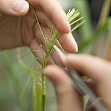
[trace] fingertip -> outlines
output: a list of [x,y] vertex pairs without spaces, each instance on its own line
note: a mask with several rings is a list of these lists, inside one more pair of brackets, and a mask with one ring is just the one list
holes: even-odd
[[77,43],[74,38],[72,34],[70,33],[66,34],[64,34],[62,38],[63,38],[63,42],[61,43],[64,49],[69,52],[72,53],[78,52],[78,47]]
[[51,70],[49,70],[53,67],[49,65],[47,66],[46,66],[43,72],[44,72],[44,74],[48,76],[48,73],[49,75]]
[[70,81],[67,75],[63,70],[58,67],[54,65],[49,65],[44,69],[44,73],[48,78],[49,79],[53,82],[54,85],[58,85],[65,82],[67,79],[67,82],[66,83]]
[[49,66],[45,66],[47,67],[43,70],[45,71],[43,71],[47,78],[53,82],[53,84],[56,84],[57,82],[57,78],[55,77],[58,77],[54,74],[56,69],[56,66],[51,65],[47,65]]
[[26,14],[28,12],[29,8],[29,3],[27,1],[23,0],[17,0],[17,2],[16,0],[14,4],[13,2],[13,4],[10,11],[11,14],[17,16],[22,16]]
[[56,66],[54,65],[49,65],[45,67],[44,71],[43,71],[46,76],[50,79],[54,77],[53,76],[57,75],[58,74],[60,69]]

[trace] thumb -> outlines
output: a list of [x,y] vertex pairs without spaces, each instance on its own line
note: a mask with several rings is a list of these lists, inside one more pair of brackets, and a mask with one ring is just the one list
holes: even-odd
[[61,69],[59,67],[52,65],[50,65],[46,67],[44,71],[45,75],[50,79],[53,84],[55,88],[58,100],[59,106],[59,111],[81,111],[82,109],[81,98],[80,96],[73,87],[72,88],[71,82],[69,78],[65,72]]
[[24,15],[28,12],[29,8],[29,5],[27,1],[25,0],[0,0],[0,13],[14,16],[20,16]]

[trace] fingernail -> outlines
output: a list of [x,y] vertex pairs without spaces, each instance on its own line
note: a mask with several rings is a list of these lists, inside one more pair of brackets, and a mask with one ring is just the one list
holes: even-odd
[[24,12],[28,9],[29,5],[28,7],[28,2],[24,0],[17,0],[14,4],[12,8],[13,11],[16,12]]
[[71,27],[66,15],[66,13],[64,13],[65,21],[66,21],[66,25],[68,29],[68,31],[71,31]]
[[64,64],[65,64],[66,58],[66,54],[62,52],[60,48],[58,48],[55,44],[53,47],[56,52]]
[[74,47],[76,52],[78,52],[78,47],[77,43],[74,38],[72,34],[70,32],[69,37],[70,38],[72,43]]
[[75,51],[78,52],[78,47],[77,43],[73,37],[73,42],[75,47]]

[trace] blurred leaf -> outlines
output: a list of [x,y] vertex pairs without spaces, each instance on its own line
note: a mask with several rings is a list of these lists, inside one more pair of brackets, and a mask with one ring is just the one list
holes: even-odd
[[84,50],[93,42],[99,37],[100,37],[100,36],[109,26],[110,19],[109,21],[109,19],[107,20],[102,24],[98,27],[97,31],[91,35],[88,39],[83,39],[85,40],[80,41],[79,46],[79,52],[83,51]]
[[90,14],[88,5],[87,0],[72,0],[74,7],[79,10],[82,17],[84,17],[85,22],[82,26],[81,28],[80,26],[80,33],[82,34],[79,34],[83,36],[82,37],[86,39],[90,37],[91,36],[93,32],[92,31],[92,25],[90,20],[90,16],[89,12]]
[[109,20],[108,35],[108,38],[106,46],[104,53],[104,59],[111,61],[111,16]]

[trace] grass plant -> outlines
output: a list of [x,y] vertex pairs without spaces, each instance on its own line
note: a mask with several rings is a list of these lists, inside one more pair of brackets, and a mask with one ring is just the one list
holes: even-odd
[[[46,88],[45,77],[43,73],[43,70],[44,68],[47,64],[49,54],[51,54],[53,50],[53,45],[58,43],[58,40],[57,40],[60,35],[59,31],[54,27],[52,27],[51,31],[51,35],[50,39],[47,39],[46,35],[44,35],[44,34],[39,23],[39,21],[35,10],[33,10],[33,12],[35,16],[36,22],[37,22],[39,26],[38,26],[42,35],[44,39],[43,44],[44,50],[45,48],[46,53],[42,60],[41,59],[41,64],[37,63],[34,64],[38,67],[39,65],[39,70],[35,71],[31,68],[29,68],[21,59],[20,62],[21,64],[25,70],[26,70],[29,74],[30,72],[29,77],[30,75],[33,81],[32,86],[33,84],[32,89],[33,93],[32,106],[33,106],[32,109],[34,111],[45,111],[45,104]],[[80,17],[80,12],[74,9],[70,10],[69,10],[67,14],[67,18],[72,28],[71,30],[72,32],[78,28],[84,23],[83,18],[84,17]],[[27,81],[29,81],[28,79]]]

